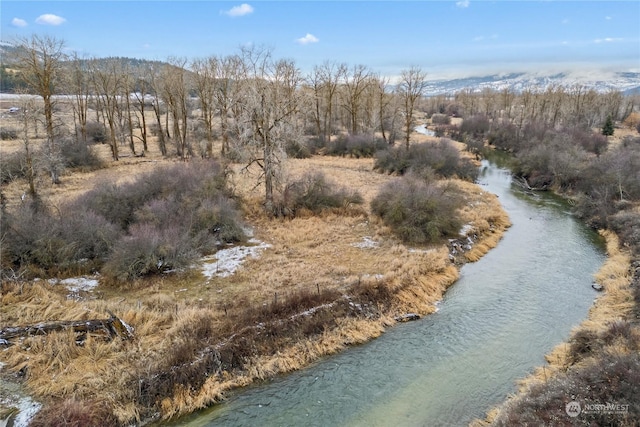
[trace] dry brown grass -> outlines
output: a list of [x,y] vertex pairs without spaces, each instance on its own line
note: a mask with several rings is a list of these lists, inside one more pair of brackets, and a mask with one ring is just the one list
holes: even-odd
[[[281,220],[267,219],[261,209],[262,188],[255,186],[255,174],[242,171],[242,165],[233,165],[232,185],[244,201],[245,215],[257,238],[272,245],[258,258],[248,259],[238,273],[226,278],[216,277],[208,281],[196,271],[129,283],[117,288],[100,286],[84,299],[71,300],[62,286],[43,282],[2,285],[0,325],[25,325],[50,320],[74,320],[106,317],[107,309],[112,311],[135,329],[133,341],[107,341],[91,336],[81,348],[69,332],[27,338],[0,353],[4,374],[20,375],[30,393],[38,399],[58,403],[71,397],[88,402],[99,400],[123,423],[138,420],[148,415],[137,402],[137,391],[132,385],[152,374],[183,348],[198,355],[198,349],[219,346],[236,336],[249,336],[255,325],[233,324],[271,315],[269,310],[300,295],[344,295],[374,302],[367,312],[350,312],[341,296],[335,303],[336,317],[327,321],[319,311],[317,320],[301,321],[286,319],[287,332],[297,337],[295,343],[280,337],[238,365],[225,365],[193,389],[178,385],[159,400],[157,408],[165,418],[190,412],[221,399],[226,391],[284,372],[299,369],[322,356],[377,337],[394,322],[394,316],[410,312],[429,314],[446,289],[458,278],[458,271],[449,259],[445,245],[411,248],[400,243],[381,222],[370,216],[369,203],[381,186],[393,177],[372,172],[373,159],[350,159],[314,156],[310,159],[288,161],[286,175],[294,180],[308,171],[320,171],[333,181],[362,195],[365,202],[360,210]],[[108,146],[95,146],[109,167],[86,173],[67,172],[59,186],[42,183],[40,193],[52,206],[79,195],[101,181],[126,181],[172,160],[162,159],[152,141],[145,158],[123,157],[118,163],[109,161]],[[457,182],[466,194],[467,206],[463,211],[464,220],[478,237],[475,247],[465,256],[474,261],[496,244],[509,222],[496,197],[469,183]],[[27,184],[17,181],[2,189],[9,198],[9,208],[16,205]],[[12,149],[3,143],[2,153]],[[358,246],[365,242],[376,242],[370,246]],[[199,339],[184,339],[197,334]]]

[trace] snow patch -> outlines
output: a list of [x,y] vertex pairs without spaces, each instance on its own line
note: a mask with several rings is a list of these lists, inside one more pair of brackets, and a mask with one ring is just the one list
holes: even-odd
[[363,249],[368,248],[374,248],[379,246],[379,242],[375,241],[369,236],[364,236],[362,242],[354,243],[353,242],[352,246]]
[[11,415],[5,420],[0,419],[0,425],[12,425],[15,427],[27,427],[32,419],[41,408],[42,404],[35,401],[27,396],[12,395],[14,396],[4,397],[0,398],[0,404],[9,408],[16,408],[18,411],[13,420],[13,424],[9,424],[13,415]]
[[49,279],[48,282],[53,285],[57,285],[59,284],[64,286],[68,289],[70,293],[67,297],[74,298],[78,298],[80,292],[90,292],[94,290],[99,284],[99,278],[96,274],[96,276],[84,277],[68,278],[60,280],[56,279]]
[[220,250],[213,255],[203,258],[202,271],[203,275],[210,281],[214,276],[221,277],[227,277],[233,275],[242,264],[247,257],[257,258],[262,250],[271,247],[271,245],[260,241],[256,239],[250,239],[249,242],[255,244],[252,246],[236,246],[229,248]]
[[468,233],[473,230],[473,226],[470,224],[465,224],[461,229],[459,232],[459,235],[462,236],[467,236]]

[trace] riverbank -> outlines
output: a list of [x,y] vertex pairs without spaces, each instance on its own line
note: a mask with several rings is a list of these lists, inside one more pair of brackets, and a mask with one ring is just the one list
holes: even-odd
[[[124,288],[94,287],[72,292],[65,283],[44,281],[2,285],[2,324],[32,324],[47,320],[83,320],[103,317],[108,309],[134,328],[134,341],[104,340],[90,335],[80,347],[70,332],[28,338],[2,352],[3,374],[21,382],[32,397],[45,405],[40,417],[51,417],[64,411],[84,411],[113,423],[128,423],[183,415],[221,400],[229,390],[302,367],[323,356],[375,338],[405,313],[430,314],[448,287],[458,278],[458,263],[477,259],[497,243],[509,222],[496,197],[465,181],[451,181],[465,193],[464,230],[454,257],[447,245],[415,248],[401,244],[384,225],[366,211],[340,212],[280,221],[267,220],[251,209],[252,200],[258,200],[250,177],[234,174],[234,187],[248,202],[247,219],[253,230],[254,246],[263,246],[259,257],[245,259],[241,269],[228,276],[215,274],[205,278],[196,270],[129,284]],[[372,172],[372,160],[317,157],[291,162],[291,175],[310,169],[319,170],[362,193],[366,207],[379,186],[393,177]],[[458,250],[468,244],[471,250]],[[105,179],[96,172],[96,180]],[[71,176],[66,182],[77,182]]]
[[545,356],[547,364],[539,367],[530,375],[519,381],[519,391],[504,402],[490,410],[483,420],[475,420],[470,426],[477,427],[535,424],[541,422],[565,425],[578,425],[587,424],[632,426],[637,424],[637,416],[640,411],[640,395],[637,387],[640,368],[640,327],[638,323],[636,295],[640,280],[639,260],[634,258],[631,249],[621,244],[618,236],[613,231],[600,231],[607,243],[607,259],[594,277],[595,283],[600,286],[604,293],[594,301],[587,318],[573,330],[570,338],[557,346]]

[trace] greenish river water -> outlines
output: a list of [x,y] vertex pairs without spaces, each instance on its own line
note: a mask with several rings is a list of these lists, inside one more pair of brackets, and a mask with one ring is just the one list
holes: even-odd
[[566,203],[550,194],[534,194],[523,192],[512,184],[510,171],[484,161],[479,182],[485,190],[498,195],[513,224],[498,246],[477,262],[463,266],[460,279],[447,292],[436,313],[418,321],[395,326],[377,339],[334,356],[325,358],[303,370],[235,392],[225,403],[171,423],[176,426],[461,426],[480,416],[516,390],[516,381],[544,363],[544,355],[569,336],[570,330],[584,319],[597,294],[591,287],[593,276],[604,260],[604,247],[600,237],[571,216]]

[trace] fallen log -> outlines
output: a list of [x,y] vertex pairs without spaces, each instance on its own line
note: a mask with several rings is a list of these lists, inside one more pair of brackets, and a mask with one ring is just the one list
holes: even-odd
[[15,338],[39,335],[46,335],[52,332],[62,331],[70,329],[79,334],[96,333],[101,334],[111,339],[118,337],[125,340],[133,338],[133,328],[109,311],[110,317],[107,319],[98,319],[74,321],[65,321],[43,322],[34,325],[15,327],[7,327],[0,329],[0,343],[6,343]]
[[396,322],[406,322],[419,320],[422,317],[418,314],[414,313],[409,313],[395,317]]

